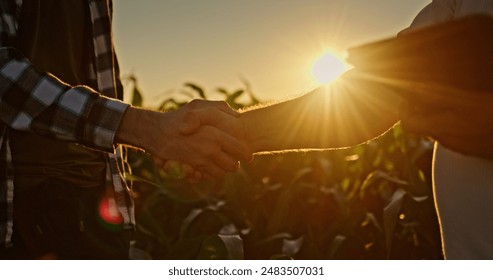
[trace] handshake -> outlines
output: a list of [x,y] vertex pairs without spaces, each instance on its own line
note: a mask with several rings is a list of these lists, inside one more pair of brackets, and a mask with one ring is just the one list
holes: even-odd
[[202,179],[213,180],[223,177],[226,173],[238,170],[240,165],[239,161],[251,161],[253,157],[252,150],[248,142],[248,137],[240,118],[241,114],[228,106],[226,102],[218,101],[193,100],[193,101],[175,111],[163,112],[152,111],[133,107],[129,107],[125,113],[116,136],[115,142],[130,145],[144,150],[154,156],[159,164],[166,169],[171,163],[179,163],[187,179],[192,182],[196,182]]
[[240,161],[251,162],[254,153],[276,151],[344,148],[364,143],[385,133],[400,120],[406,130],[424,136],[430,136],[449,149],[468,155],[492,159],[493,119],[484,114],[492,109],[493,95],[489,92],[469,90],[465,99],[463,90],[441,89],[430,87],[412,89],[413,100],[404,100],[401,96],[403,89],[370,79],[353,69],[343,74],[337,82],[327,86],[318,88],[304,95],[286,101],[238,113],[224,102],[195,100],[177,110],[169,112],[160,112],[131,107],[126,110],[115,137],[115,143],[130,145],[147,151],[160,161],[164,167],[171,162],[179,163],[189,181],[193,182],[202,179],[214,180],[238,169]]
[[488,77],[493,72],[490,33],[492,22],[490,17],[480,16],[454,21],[404,34],[392,40],[385,40],[350,50],[349,61],[356,67],[345,73],[331,85],[318,88],[302,96],[280,103],[241,113],[236,112],[224,102],[195,100],[175,111],[164,113],[131,107],[127,109],[116,135],[115,142],[144,149],[163,162],[179,162],[189,180],[210,179],[219,178],[239,168],[239,161],[251,161],[254,152],[269,151],[344,148],[364,143],[383,134],[400,121],[406,130],[424,136],[430,136],[446,147],[462,154],[493,159],[493,118],[489,113],[493,104],[493,84]]

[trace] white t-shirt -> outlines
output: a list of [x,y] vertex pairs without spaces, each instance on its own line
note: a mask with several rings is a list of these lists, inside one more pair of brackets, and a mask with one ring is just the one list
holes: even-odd
[[[433,172],[434,195],[440,223],[444,253],[447,259],[493,259],[493,161],[475,157],[467,156],[449,150],[436,144],[434,157]],[[418,14],[409,29],[428,25],[467,15],[480,13],[493,15],[493,0],[434,0]]]

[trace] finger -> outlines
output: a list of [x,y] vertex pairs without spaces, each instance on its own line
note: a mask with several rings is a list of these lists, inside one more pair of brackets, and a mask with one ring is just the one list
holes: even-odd
[[194,133],[200,129],[201,123],[200,116],[198,116],[196,112],[192,111],[193,112],[187,112],[184,117],[182,122],[179,126],[179,132],[183,135],[189,135]]
[[249,162],[253,161],[253,154],[249,146],[245,142],[235,138],[228,134],[222,132],[223,136],[220,136],[221,141],[220,146],[221,144],[221,149],[234,159]]
[[222,178],[226,175],[226,171],[223,169],[212,163],[200,169],[200,172],[203,174],[204,178],[205,178],[212,181],[221,179]]
[[205,172],[202,172],[203,175],[202,176],[203,180],[211,182],[214,182],[218,179],[216,179],[212,176],[208,174],[208,173],[204,171]]
[[210,108],[214,108],[224,112],[232,116],[239,117],[240,113],[233,109],[224,101],[213,101],[196,99],[194,100],[193,100],[189,103],[191,107],[197,109]]
[[189,135],[196,132],[202,126],[208,125],[215,126],[231,118],[237,117],[229,114],[217,108],[206,108],[203,109],[187,112],[183,120],[182,124],[180,124],[179,129],[180,133],[184,135]]
[[[214,138],[214,142],[207,145],[203,144],[201,151],[201,156],[202,160],[195,165],[200,166],[199,170],[201,171],[210,167],[212,172],[208,172],[215,177],[217,177],[216,174],[223,175],[226,171],[233,172],[239,170],[239,165],[238,158],[236,158],[224,151],[221,144],[224,140],[220,137],[231,137],[221,132],[209,127],[210,129],[206,133],[213,134]],[[231,139],[234,141],[234,138]]]
[[239,117],[240,115],[240,113],[229,106],[226,102],[222,101],[212,101],[210,102],[214,102],[215,108],[216,108],[225,113],[235,117]]
[[194,174],[191,176],[187,178],[187,181],[192,184],[196,184],[196,183],[200,182],[200,181],[203,177],[202,173],[199,171],[194,171]]
[[181,167],[183,171],[184,175],[185,173],[185,178],[193,178],[195,175],[195,169],[194,167],[190,165],[185,163],[181,163]]
[[221,151],[221,152],[214,155],[213,157],[215,162],[217,166],[225,171],[229,172],[233,172],[237,171],[240,167],[240,162],[223,151]]

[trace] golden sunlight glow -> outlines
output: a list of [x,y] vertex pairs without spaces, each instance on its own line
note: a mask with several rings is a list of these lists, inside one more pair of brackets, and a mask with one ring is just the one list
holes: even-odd
[[322,84],[326,84],[331,82],[341,75],[348,67],[341,58],[333,53],[329,52],[325,52],[321,57],[316,60],[312,67],[312,74],[318,83]]

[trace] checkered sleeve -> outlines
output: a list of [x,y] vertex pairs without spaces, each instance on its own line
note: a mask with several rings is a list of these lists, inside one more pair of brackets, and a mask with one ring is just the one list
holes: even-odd
[[128,105],[118,100],[105,97],[87,87],[81,86],[72,87],[62,82],[51,74],[38,72],[33,65],[15,49],[3,46],[0,50],[0,120],[14,129],[33,132],[54,139],[79,143],[92,148],[112,152],[114,138],[124,112]]

